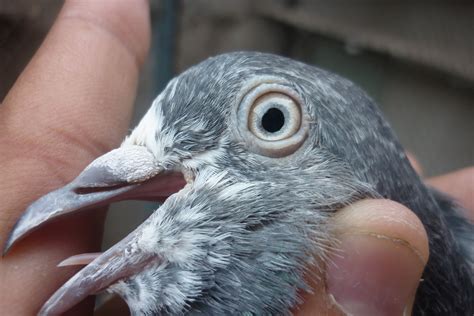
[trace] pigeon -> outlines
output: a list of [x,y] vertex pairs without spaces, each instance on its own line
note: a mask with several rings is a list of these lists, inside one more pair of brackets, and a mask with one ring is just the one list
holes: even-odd
[[104,291],[120,295],[127,303],[133,315],[290,315],[292,308],[301,302],[300,293],[311,290],[307,280],[309,274],[317,278],[330,254],[337,250],[336,228],[330,219],[340,208],[365,198],[387,198],[401,203],[416,213],[426,228],[429,237],[430,257],[417,293],[413,313],[417,315],[472,315],[474,308],[472,225],[462,217],[458,206],[446,196],[426,186],[412,168],[400,143],[374,103],[361,89],[348,80],[324,70],[287,58],[259,52],[235,52],[212,57],[190,68],[173,79],[153,102],[147,113],[119,147],[94,160],[69,184],[40,198],[29,206],[14,227],[4,249],[5,254],[14,243],[50,220],[66,214],[126,199],[149,199],[163,202],[144,222],[127,236],[102,254],[77,255],[63,264],[86,263],[85,267],[63,285],[43,306],[39,315],[60,315],[88,296]]

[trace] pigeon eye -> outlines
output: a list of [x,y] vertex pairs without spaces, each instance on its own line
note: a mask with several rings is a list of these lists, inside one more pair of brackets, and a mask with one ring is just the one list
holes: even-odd
[[304,119],[302,104],[301,100],[297,94],[290,88],[284,85],[273,83],[263,83],[254,87],[243,96],[239,105],[238,114],[239,127],[240,133],[251,150],[259,154],[274,157],[282,157],[290,154],[297,150],[306,138],[307,132],[307,124]]
[[301,115],[300,108],[292,98],[284,94],[276,92],[271,92],[260,97],[255,101],[249,113],[248,124],[249,130],[257,137],[265,141],[276,141],[285,139],[295,134],[298,130],[301,124]]

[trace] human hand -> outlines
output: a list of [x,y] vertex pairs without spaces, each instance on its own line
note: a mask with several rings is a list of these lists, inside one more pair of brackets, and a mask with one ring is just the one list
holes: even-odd
[[[118,145],[127,131],[136,90],[139,71],[148,51],[150,32],[148,1],[108,0],[94,1],[67,1],[46,39],[0,106],[0,171],[0,243],[3,245],[15,222],[28,204],[52,190],[69,182],[94,158]],[[62,220],[36,232],[13,248],[8,255],[0,260],[0,310],[2,315],[33,315],[54,291],[78,270],[74,267],[57,269],[56,264],[65,258],[77,253],[97,251],[99,247],[104,212],[90,212]],[[92,310],[94,300],[88,300],[71,311],[68,315],[83,315]]]
[[[305,302],[294,311],[297,316],[308,315],[344,315],[341,309],[353,315],[402,315],[405,309],[411,311],[417,288],[429,255],[427,236],[424,227],[415,214],[401,204],[387,200],[363,200],[341,210],[335,217],[335,225],[339,227],[338,233],[341,241],[341,252],[332,256],[326,271],[325,282],[315,283],[315,295],[304,295]],[[474,220],[474,206],[472,196],[474,189],[474,168],[471,167],[426,180],[427,184],[455,198],[468,213],[463,215]],[[416,170],[421,173],[418,162],[411,160]]]
[[[8,95],[0,108],[0,149],[2,177],[0,184],[0,237],[3,244],[17,218],[27,205],[42,195],[68,182],[95,157],[119,144],[127,129],[136,87],[139,68],[143,62],[149,46],[149,22],[147,1],[84,1],[67,1],[58,19],[46,40]],[[355,269],[367,270],[366,264],[370,263],[370,273],[380,267],[380,273],[372,275],[366,291],[352,301],[362,304],[373,304],[387,282],[406,280],[391,287],[405,304],[409,304],[428,256],[426,237],[422,226],[414,214],[402,206],[390,201],[372,200],[359,202],[341,211],[336,218],[341,228],[347,227],[341,235],[343,249],[347,238],[347,250],[361,250],[343,258],[339,266],[346,268],[350,276],[357,276]],[[7,315],[33,315],[50,295],[75,272],[76,268],[56,268],[57,263],[73,254],[94,251],[99,247],[103,213],[94,212],[64,219],[36,232],[13,248],[10,254],[0,261],[0,310]],[[296,313],[337,313],[337,309],[328,298],[328,289],[342,306],[347,307],[340,294],[347,282],[354,282],[350,278],[338,279],[335,270],[329,266],[327,287],[322,282],[316,290],[317,295],[307,297],[306,302]],[[90,300],[70,311],[69,315],[84,315],[93,308]],[[383,263],[395,257],[398,261],[395,267]],[[388,240],[373,239],[372,234],[386,236]],[[405,241],[401,247],[397,240]]]

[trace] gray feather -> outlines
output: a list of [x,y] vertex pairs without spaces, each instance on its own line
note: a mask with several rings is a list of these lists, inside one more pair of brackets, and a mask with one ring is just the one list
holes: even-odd
[[[474,291],[472,261],[467,253],[465,237],[472,237],[472,226],[458,215],[452,203],[426,187],[411,167],[399,142],[373,102],[364,92],[348,80],[314,67],[285,58],[261,53],[241,52],[217,56],[191,68],[173,80],[159,97],[148,115],[160,117],[160,128],[146,138],[133,133],[125,143],[146,146],[164,161],[167,168],[177,168],[183,165],[193,169],[196,174],[196,181],[204,184],[190,192],[173,196],[150,218],[156,225],[158,248],[167,242],[181,248],[194,235],[193,254],[184,264],[168,258],[166,263],[123,282],[129,291],[123,294],[136,313],[206,314],[217,315],[249,312],[256,315],[285,313],[298,302],[298,289],[308,289],[302,276],[308,268],[327,256],[335,240],[327,220],[339,207],[367,197],[385,197],[404,204],[417,214],[428,231],[431,254],[418,293],[414,310],[415,315],[472,315]],[[249,151],[245,144],[236,140],[232,118],[237,96],[243,85],[254,78],[264,76],[281,78],[302,97],[310,117],[310,133],[303,147],[288,157],[275,159],[262,156]],[[152,293],[154,306],[140,305],[142,293]],[[217,176],[225,172],[222,182],[210,185],[212,175]],[[213,158],[197,162],[196,157],[211,154]],[[174,140],[165,147],[163,136]],[[233,192],[224,199],[225,191]],[[200,221],[188,221],[195,216]]]

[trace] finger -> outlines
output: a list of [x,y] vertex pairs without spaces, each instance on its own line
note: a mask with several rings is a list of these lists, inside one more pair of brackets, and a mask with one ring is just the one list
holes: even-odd
[[[7,96],[0,109],[0,152],[1,160],[0,199],[2,203],[0,211],[0,238],[3,243],[16,218],[32,200],[68,181],[95,156],[118,144],[127,128],[136,88],[139,68],[145,57],[149,42],[149,27],[147,1],[108,0],[104,1],[67,1],[58,18],[43,44]],[[0,304],[0,310],[7,315],[33,315],[50,294],[73,273],[74,269],[56,269],[56,264],[67,256],[90,251],[100,243],[100,227],[89,213],[50,225],[43,230],[32,234],[0,261],[0,291],[3,295]],[[91,214],[97,219],[102,214]]]
[[320,291],[315,291],[315,295],[307,296],[297,315],[337,315],[347,313],[353,315],[402,315],[405,311],[410,312],[422,273],[428,259],[428,243],[427,236],[422,224],[415,214],[403,206],[395,202],[387,200],[364,200],[340,210],[334,218],[334,223],[340,242],[340,251],[331,254],[327,267],[326,283]]
[[[8,206],[1,210],[13,210],[10,206],[18,204],[18,194],[13,194],[21,182],[22,196],[27,195],[31,187],[36,196],[69,180],[94,157],[118,144],[127,129],[137,83],[138,69],[148,47],[148,15],[146,1],[132,2],[124,0],[107,1],[67,1],[47,38],[5,99],[0,112],[0,146],[3,170],[15,170],[15,174],[2,183],[3,202],[7,201]],[[23,206],[30,202],[23,199]],[[29,177],[26,185],[23,177]],[[51,179],[45,184],[45,177]]]
[[413,169],[421,176],[422,176],[424,172],[422,167],[416,156],[412,153],[408,151],[407,150],[406,154],[409,161]]
[[468,212],[467,216],[474,221],[474,167],[469,167],[443,175],[431,178],[425,181],[430,185],[441,191],[450,195]]

